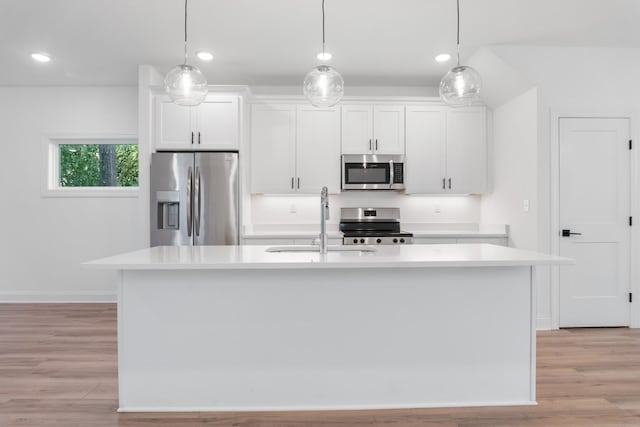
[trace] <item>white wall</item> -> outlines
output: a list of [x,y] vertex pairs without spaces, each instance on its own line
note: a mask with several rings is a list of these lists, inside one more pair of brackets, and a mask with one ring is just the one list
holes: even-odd
[[[553,212],[551,177],[552,140],[555,127],[554,122],[558,114],[566,114],[592,117],[614,115],[631,117],[632,135],[636,141],[640,140],[640,87],[637,83],[637,77],[640,73],[640,49],[572,47],[520,46],[493,46],[492,50],[503,61],[518,71],[538,89],[538,203],[539,207],[538,230],[538,249],[544,252],[554,252],[553,238],[558,231],[553,229],[551,220]],[[640,294],[640,270],[636,266],[640,257],[640,245],[634,244],[632,259],[632,292]],[[557,308],[557,301],[550,285],[541,283],[539,290],[539,300]],[[640,303],[633,302],[631,325],[640,328]],[[638,181],[638,151],[633,154],[632,167],[636,192],[640,185]],[[640,216],[638,197],[633,195],[633,215]],[[633,227],[632,231],[634,242],[640,242],[640,229]],[[543,279],[549,281],[553,278],[549,274],[548,279]]]
[[[533,88],[509,100],[493,110],[492,117],[492,136],[489,149],[489,192],[481,201],[481,217],[483,223],[504,223],[509,225],[509,246],[521,249],[549,252],[548,248],[540,248],[538,227],[541,216],[548,216],[548,206],[539,204],[539,172],[538,122],[539,106],[537,89]],[[549,329],[551,325],[550,270],[539,266],[537,277],[537,323],[539,329]],[[528,201],[529,209],[525,210],[525,201]]]
[[[493,136],[490,147],[491,166],[489,170],[490,192],[482,199],[482,221],[486,223],[500,223],[509,224],[509,245],[520,249],[537,250],[537,142],[537,89],[530,90],[505,103],[493,111]],[[529,210],[525,211],[524,207],[525,199],[529,204]]]
[[0,145],[2,195],[3,199],[0,220],[3,225],[2,242],[0,249],[0,301],[97,301],[114,299],[115,272],[88,271],[79,264],[87,260],[143,247],[148,232],[140,220],[147,215],[136,198],[47,198],[42,195],[43,170],[42,166],[43,136],[52,133],[138,134],[136,87],[16,87],[12,88],[0,88],[0,126],[2,138]]

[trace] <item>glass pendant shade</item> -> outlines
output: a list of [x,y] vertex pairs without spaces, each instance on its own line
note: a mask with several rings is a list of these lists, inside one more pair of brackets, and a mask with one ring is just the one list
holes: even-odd
[[456,107],[468,106],[480,100],[479,95],[482,84],[479,73],[471,67],[467,66],[456,66],[449,71],[441,80],[439,90],[440,97],[445,103],[451,106]]
[[305,96],[313,106],[320,107],[330,107],[335,105],[340,101],[344,94],[344,81],[342,77],[333,67],[326,65],[318,65],[306,75],[303,84],[303,92]]
[[196,106],[203,102],[208,92],[207,83],[206,79],[200,70],[194,66],[186,64],[182,64],[176,66],[167,73],[164,80],[165,90],[173,102],[178,105],[187,106]]

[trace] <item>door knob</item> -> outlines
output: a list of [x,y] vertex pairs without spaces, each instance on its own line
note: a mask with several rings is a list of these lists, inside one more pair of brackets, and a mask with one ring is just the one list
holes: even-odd
[[572,235],[582,235],[582,233],[576,232],[571,232],[571,230],[569,229],[563,229],[561,232],[562,237],[569,237]]

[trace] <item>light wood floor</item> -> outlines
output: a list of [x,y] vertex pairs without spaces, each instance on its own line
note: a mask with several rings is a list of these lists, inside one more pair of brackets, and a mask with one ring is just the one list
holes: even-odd
[[313,426],[346,427],[379,425],[386,426],[435,426],[446,427],[489,426],[598,426],[640,426],[640,330],[618,329],[578,329],[539,333],[538,339],[538,407],[521,407],[320,412],[268,413],[117,414],[116,307],[111,304],[67,304],[21,305],[0,304],[0,427],[28,426],[92,427],[97,426],[221,426],[274,427]]

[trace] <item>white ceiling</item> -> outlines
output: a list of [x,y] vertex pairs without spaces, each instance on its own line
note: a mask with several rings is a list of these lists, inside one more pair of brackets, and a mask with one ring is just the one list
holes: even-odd
[[[138,64],[152,64],[164,73],[172,66],[182,62],[184,0],[0,0],[0,85],[136,85]],[[189,0],[189,47],[191,62],[201,66],[211,84],[299,85],[305,73],[316,64],[315,55],[321,48],[321,0]],[[346,85],[436,85],[450,64],[437,64],[432,60],[436,53],[455,51],[455,0],[326,0],[327,49],[335,55],[332,63],[343,75]],[[640,0],[461,0],[461,29],[463,61],[480,46],[498,44],[640,47]],[[28,55],[35,51],[49,52],[55,58],[48,64],[36,64]],[[217,56],[213,62],[204,64],[195,59],[194,52],[206,48]]]

